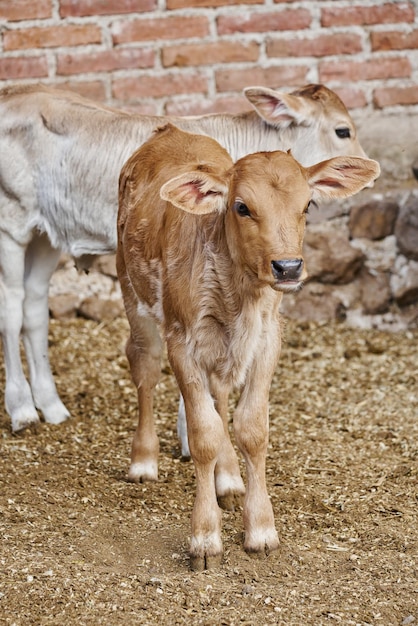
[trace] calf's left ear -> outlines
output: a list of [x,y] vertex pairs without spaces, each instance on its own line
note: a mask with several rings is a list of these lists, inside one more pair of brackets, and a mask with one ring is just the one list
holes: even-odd
[[311,123],[315,113],[314,100],[277,91],[264,87],[248,87],[243,90],[245,96],[253,106],[262,119],[266,120],[268,124],[280,128],[285,128],[292,124],[301,125],[305,123]]
[[380,167],[378,162],[373,160],[359,157],[349,157],[343,156],[333,158],[314,165],[305,169],[308,176],[308,182],[313,191],[313,200],[324,199],[344,198],[353,195],[378,178],[380,171]]
[[160,189],[160,196],[163,200],[168,201],[178,208],[190,213],[199,214],[205,214],[213,212],[220,212],[225,210],[228,192],[228,186],[219,179],[205,172],[191,171],[168,180]]

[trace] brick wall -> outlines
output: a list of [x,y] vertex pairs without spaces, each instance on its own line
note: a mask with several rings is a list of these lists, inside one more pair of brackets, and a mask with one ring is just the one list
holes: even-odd
[[[383,0],[199,0],[36,0],[0,0],[0,85],[18,81],[33,82],[40,81],[69,88],[94,99],[140,112],[188,114],[225,110],[237,111],[247,107],[240,93],[244,86],[260,84],[276,87],[290,88],[309,82],[323,82],[337,91],[367,132],[371,118],[379,120],[374,133],[379,134],[379,121],[401,116],[403,120],[418,120],[418,0],[387,1]],[[406,125],[404,135],[411,142],[411,127]],[[384,123],[386,129],[395,127],[392,123]],[[399,126],[393,140],[399,139]]]

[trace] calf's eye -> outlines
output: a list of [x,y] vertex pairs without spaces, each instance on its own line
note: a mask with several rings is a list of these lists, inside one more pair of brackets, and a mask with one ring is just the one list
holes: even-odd
[[350,129],[346,127],[341,127],[343,128],[337,128],[335,131],[338,137],[341,138],[350,138],[351,134]]
[[249,217],[251,216],[250,212],[248,208],[243,202],[239,201],[238,201],[234,203],[234,209],[240,217]]

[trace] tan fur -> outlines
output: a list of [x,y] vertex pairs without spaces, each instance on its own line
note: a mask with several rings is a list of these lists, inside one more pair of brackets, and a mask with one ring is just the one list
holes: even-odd
[[[220,515],[216,499],[228,490],[242,491],[238,465],[227,431],[227,401],[229,392],[236,387],[241,393],[233,419],[236,441],[246,461],[248,481],[244,506],[245,550],[268,553],[279,546],[265,480],[265,462],[268,439],[268,400],[270,384],[280,351],[280,324],[279,307],[283,291],[298,289],[306,275],[302,253],[306,209],[312,196],[344,197],[359,190],[379,173],[377,163],[359,158],[340,157],[306,169],[289,154],[280,151],[251,154],[234,163],[226,151],[212,138],[189,134],[169,124],[157,133],[127,161],[120,174],[117,266],[131,331],[127,352],[134,381],[138,389],[139,419],[132,449],[131,480],[156,480],[158,443],[153,421],[152,394],[158,380],[161,345],[156,324],[160,325],[168,350],[168,355],[184,398],[190,449],[196,470],[197,492],[192,516],[191,563],[196,570],[218,564],[221,557]],[[277,271],[283,262],[286,271]]]

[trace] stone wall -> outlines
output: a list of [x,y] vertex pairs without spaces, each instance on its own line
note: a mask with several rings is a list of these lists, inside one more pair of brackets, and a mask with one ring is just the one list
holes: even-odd
[[312,209],[305,239],[305,254],[309,279],[300,293],[285,296],[282,309],[285,315],[303,321],[314,320],[324,322],[335,319],[347,321],[351,326],[367,328],[375,327],[396,330],[416,327],[418,323],[418,183],[391,191],[364,191],[346,203],[324,205],[317,210]]

